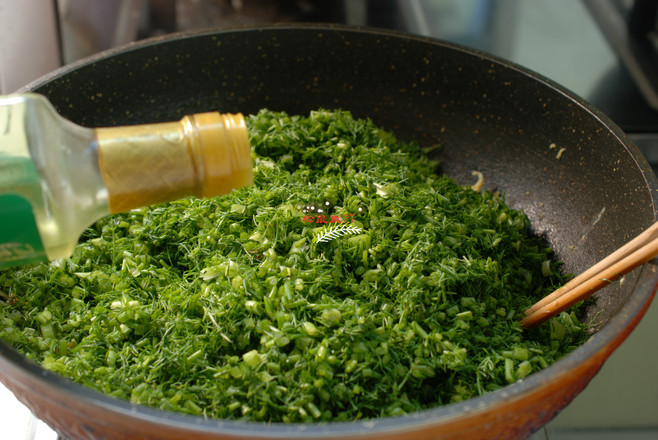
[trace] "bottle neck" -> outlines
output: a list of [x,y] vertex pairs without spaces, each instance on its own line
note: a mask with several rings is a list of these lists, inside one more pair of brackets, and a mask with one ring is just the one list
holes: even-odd
[[243,116],[214,113],[203,113],[185,117],[176,122],[96,129],[100,173],[107,188],[110,212],[117,213],[144,206],[169,201],[188,196],[207,197],[222,195],[253,182],[251,153],[246,125]]

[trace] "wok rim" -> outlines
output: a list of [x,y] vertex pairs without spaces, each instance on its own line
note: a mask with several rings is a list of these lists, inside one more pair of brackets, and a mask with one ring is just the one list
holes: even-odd
[[[368,436],[408,431],[477,415],[503,402],[520,399],[566,375],[575,367],[592,357],[612,349],[604,358],[606,359],[635,327],[651,304],[658,284],[658,265],[649,262],[639,269],[638,279],[629,298],[606,325],[575,350],[546,368],[501,389],[460,402],[440,406],[401,416],[386,417],[350,422],[306,423],[270,423],[215,419],[173,412],[131,403],[126,400],[112,397],[51,372],[21,354],[4,341],[0,339],[0,364],[4,363],[55,391],[82,402],[130,419],[193,433],[240,436],[248,435],[266,438],[318,438],[348,436]],[[399,31],[348,25],[296,23],[259,26],[242,26],[223,29],[208,29],[175,33],[143,40],[103,51],[56,69],[21,88],[15,93],[26,93],[77,70],[129,52],[185,39],[232,33],[280,30],[338,32],[369,34],[385,37],[400,38],[420,43],[440,46],[494,63],[505,69],[512,69],[562,95],[593,117],[623,145],[642,175],[644,185],[651,194],[654,221],[658,220],[658,180],[640,151],[611,119],[595,107],[564,87],[538,73],[508,60],[461,45],[429,37],[419,36]]]

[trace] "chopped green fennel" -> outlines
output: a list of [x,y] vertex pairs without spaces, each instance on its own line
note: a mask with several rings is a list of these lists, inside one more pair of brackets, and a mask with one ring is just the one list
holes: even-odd
[[[417,145],[400,142],[368,120],[355,120],[348,112],[319,110],[305,117],[264,110],[248,119],[255,164],[255,184],[219,198],[204,200],[190,198],[108,217],[87,229],[72,258],[45,264],[0,271],[0,337],[46,368],[109,395],[158,408],[216,418],[274,422],[344,421],[399,415],[470,398],[501,388],[549,365],[584,341],[588,335],[573,314],[564,313],[535,330],[522,330],[518,323],[521,311],[565,281],[549,249],[541,239],[530,234],[528,217],[507,207],[502,196],[457,185],[450,177],[436,174],[437,164],[425,156]],[[361,232],[318,243],[314,239],[323,228],[338,224],[337,220],[359,227]]]

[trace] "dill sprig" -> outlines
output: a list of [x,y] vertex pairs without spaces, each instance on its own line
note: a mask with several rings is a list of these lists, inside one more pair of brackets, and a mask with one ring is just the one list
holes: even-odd
[[[277,422],[341,421],[403,414],[476,396],[520,380],[560,358],[585,339],[585,332],[573,315],[563,314],[535,331],[521,331],[518,314],[564,281],[546,243],[530,234],[527,216],[506,206],[501,196],[460,187],[450,177],[435,174],[437,166],[416,145],[400,142],[368,120],[355,120],[348,112],[319,110],[305,117],[264,110],[248,120],[255,161],[255,185],[211,200],[186,199],[105,218],[87,230],[73,257],[48,264],[0,271],[0,305],[0,337],[47,368],[110,395],[163,409],[220,418]],[[353,216],[352,229],[341,229],[343,238],[314,246],[318,224],[305,223],[299,206],[326,199],[337,216]]]
[[320,243],[327,242],[338,238],[345,235],[358,234],[362,229],[356,226],[344,223],[340,224],[336,224],[323,227],[322,229],[315,234],[315,242]]

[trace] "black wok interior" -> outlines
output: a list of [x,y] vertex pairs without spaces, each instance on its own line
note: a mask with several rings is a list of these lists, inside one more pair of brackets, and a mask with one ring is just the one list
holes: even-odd
[[[360,117],[367,117],[406,140],[414,140],[423,145],[440,144],[441,170],[464,184],[474,183],[473,170],[483,173],[485,188],[502,192],[511,206],[526,210],[536,233],[547,237],[568,272],[580,272],[649,226],[656,219],[655,176],[617,127],[606,127],[606,120],[597,110],[574,99],[570,93],[521,68],[483,54],[418,37],[342,27],[297,26],[193,33],[174,40],[149,40],[115,52],[105,53],[67,68],[67,73],[29,85],[27,89],[46,95],[62,115],[85,126],[107,126],[173,120],[192,112],[211,111],[255,113],[262,108],[305,114],[317,108],[343,108]],[[606,308],[598,317],[604,324],[627,298],[638,277],[637,273],[629,276],[623,285],[616,284],[599,293],[598,303]],[[589,311],[592,316],[603,309],[595,304]]]

